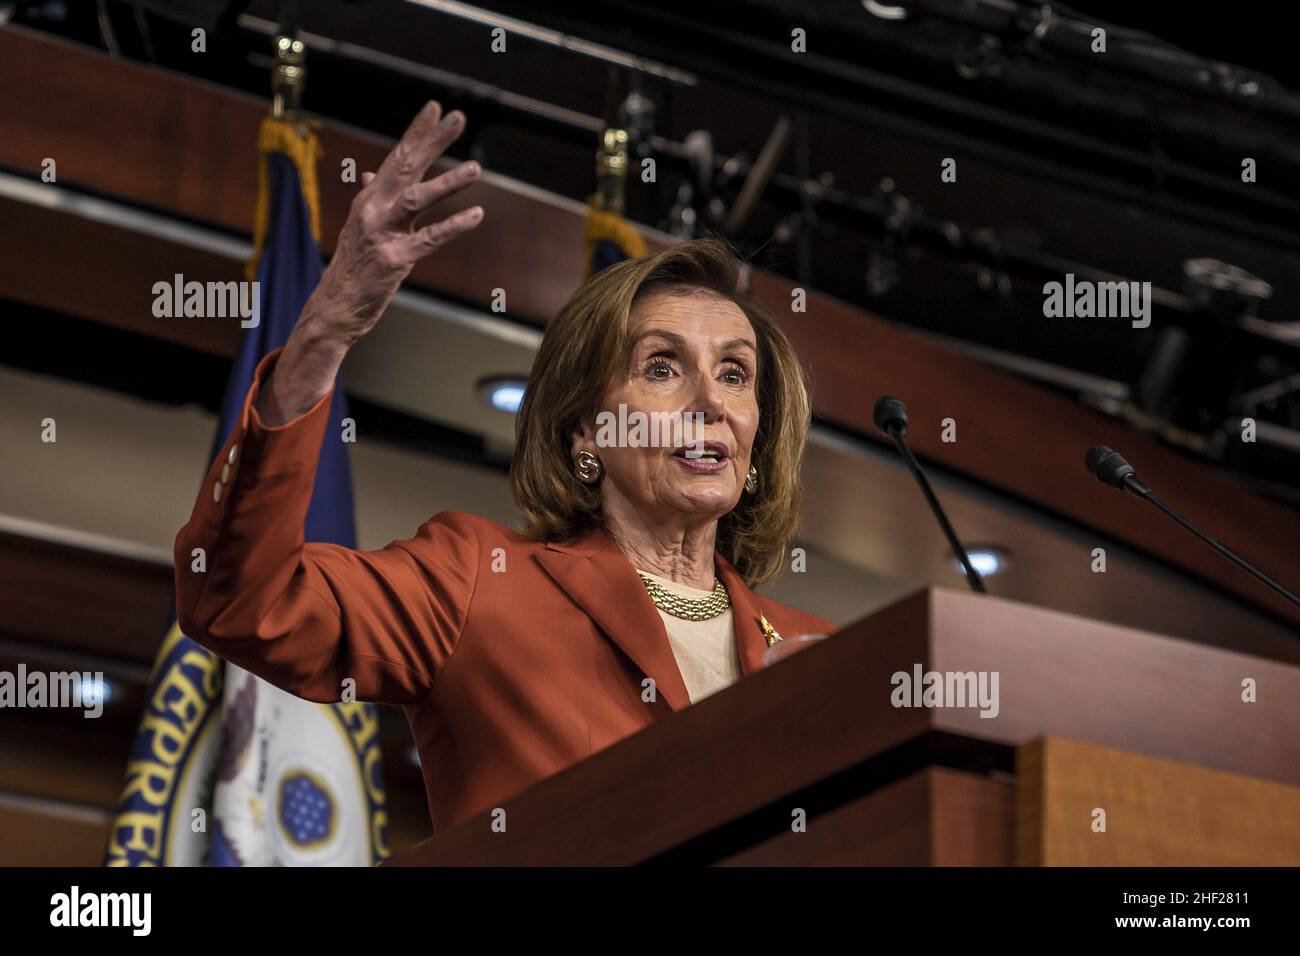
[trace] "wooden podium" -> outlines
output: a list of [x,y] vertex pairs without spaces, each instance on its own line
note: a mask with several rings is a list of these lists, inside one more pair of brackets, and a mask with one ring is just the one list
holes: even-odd
[[[936,588],[916,593],[543,781],[505,802],[505,832],[496,832],[490,811],[443,832],[392,860],[389,865],[623,865],[647,862],[740,865],[1300,865],[1300,668],[995,598]],[[977,706],[897,707],[894,673],[912,674],[920,672],[997,674],[997,716],[982,717]]]

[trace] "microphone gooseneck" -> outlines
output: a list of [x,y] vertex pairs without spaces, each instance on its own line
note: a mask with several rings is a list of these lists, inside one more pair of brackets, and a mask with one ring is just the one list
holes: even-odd
[[1152,504],[1219,553],[1233,562],[1292,603],[1300,608],[1300,598],[1217,540],[1204,532],[1157,497],[1150,487],[1137,478],[1135,470],[1120,454],[1105,446],[1097,445],[1090,448],[1085,455],[1085,465],[1092,474],[1104,483],[1127,491]]
[[876,426],[894,441],[902,457],[921,489],[934,515],[965,572],[969,586],[978,593],[987,593],[982,577],[973,566],[966,550],[958,538],[905,438],[908,420],[906,405],[901,401],[890,396],[883,396],[874,405],[873,416]]

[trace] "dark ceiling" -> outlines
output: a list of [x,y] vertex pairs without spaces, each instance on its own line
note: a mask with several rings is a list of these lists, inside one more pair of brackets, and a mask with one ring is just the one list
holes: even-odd
[[[1051,4],[1057,23],[1036,43],[1028,14],[1000,23],[990,2],[915,0],[902,23],[872,16],[859,0],[547,3],[483,0],[476,6],[690,71],[691,85],[635,72],[514,34],[504,55],[490,52],[489,26],[401,0],[307,2],[299,4],[301,30],[360,48],[310,51],[303,109],[394,137],[429,96],[464,108],[473,124],[462,146],[493,170],[579,200],[594,189],[595,122],[616,120],[627,93],[637,91],[655,108],[639,147],[659,165],[656,183],[628,182],[628,216],[668,230],[681,226],[672,213],[687,182],[701,225],[720,232],[759,151],[782,115],[793,131],[753,213],[728,236],[750,260],[897,322],[1128,386],[1132,396],[1106,407],[1293,499],[1300,453],[1276,445],[1244,459],[1228,436],[1242,413],[1273,423],[1284,437],[1300,427],[1300,351],[1263,329],[1244,329],[1239,315],[1255,306],[1239,296],[1210,306],[1187,295],[1184,262],[1207,257],[1240,267],[1273,286],[1256,311],[1265,324],[1292,321],[1300,303],[1300,142],[1298,138],[1300,66],[1274,22],[1276,5],[1252,2],[1196,7],[1078,0],[1072,8]],[[93,4],[20,3],[14,20],[261,95],[268,89],[269,40],[257,25],[281,16],[278,1],[103,3],[110,41]],[[1042,286],[1066,273],[1147,281],[1165,292],[1151,329],[1134,329],[1125,320],[1044,318]],[[1106,54],[1070,50],[1069,19],[1110,23]],[[681,144],[696,130],[709,131],[715,161],[707,175],[693,169]],[[190,53],[189,26],[206,21],[214,32],[206,55]],[[943,158],[958,159],[958,182],[940,181]],[[1178,57],[1169,42],[1193,56],[1237,65],[1238,71]],[[1240,181],[1244,157],[1257,160],[1258,182]],[[422,77],[374,52],[443,73]],[[789,49],[794,27],[807,30],[807,53]],[[1249,395],[1277,382],[1275,395]]]

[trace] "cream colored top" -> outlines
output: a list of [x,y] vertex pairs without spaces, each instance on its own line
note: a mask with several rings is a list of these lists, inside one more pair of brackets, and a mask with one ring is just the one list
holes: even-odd
[[[659,611],[667,632],[668,638],[692,704],[730,685],[742,676],[738,649],[734,634],[732,609],[728,608],[724,613],[705,621],[688,621]],[[645,575],[675,593],[687,598],[698,599],[709,597],[712,592],[699,590],[642,570]]]

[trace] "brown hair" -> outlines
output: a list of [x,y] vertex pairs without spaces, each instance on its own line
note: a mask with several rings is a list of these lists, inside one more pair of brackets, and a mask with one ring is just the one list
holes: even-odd
[[595,413],[606,389],[625,368],[630,349],[629,318],[634,303],[652,294],[709,290],[736,304],[748,318],[757,337],[758,361],[756,388],[760,417],[751,461],[760,473],[757,493],[744,493],[736,507],[719,521],[717,547],[752,587],[776,575],[783,563],[785,549],[797,529],[801,492],[801,465],[811,412],[803,374],[793,348],[769,312],[742,289],[740,264],[724,242],[707,238],[679,244],[660,252],[619,262],[584,281],[548,325],[534,362],[516,422],[517,445],[511,468],[512,493],[523,514],[525,532],[542,541],[572,540],[600,523],[600,485],[584,485],[576,479],[571,454],[572,433],[584,417]]

